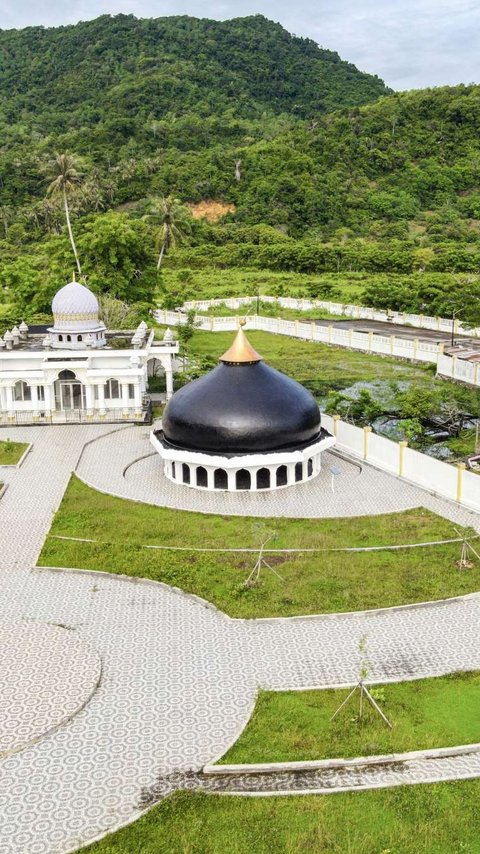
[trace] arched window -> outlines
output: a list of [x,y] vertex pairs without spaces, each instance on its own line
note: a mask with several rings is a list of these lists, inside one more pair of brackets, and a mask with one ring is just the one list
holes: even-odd
[[270,487],[270,472],[268,468],[264,467],[257,471],[256,480],[257,489],[264,489]]
[[251,490],[251,476],[249,471],[245,469],[241,469],[236,472],[236,490]]
[[176,467],[175,462],[172,462],[171,470],[172,478],[175,479],[176,479]]
[[15,383],[14,390],[14,401],[31,401],[31,387],[25,382],[20,380]]
[[295,465],[295,481],[298,482],[302,480],[303,478],[303,463],[298,461]]
[[312,476],[313,472],[313,461],[311,457],[308,461],[308,475],[309,477]]
[[276,486],[282,486],[287,485],[287,469],[286,465],[282,465],[277,468],[276,475]]
[[82,342],[83,340],[83,336],[81,335],[77,335],[77,342]]
[[71,335],[67,335],[66,338],[67,342],[71,342]]
[[228,488],[228,477],[226,471],[222,469],[216,469],[214,473],[214,485],[215,489],[224,489],[224,490]]
[[121,397],[120,390],[120,386],[119,382],[115,379],[109,379],[105,382],[105,386],[104,395],[106,400],[118,399]]
[[64,335],[60,334],[58,336],[59,341],[62,342],[63,342],[63,336]]
[[59,373],[58,379],[63,380],[76,380],[76,376],[74,372],[70,370],[64,370]]
[[186,484],[190,484],[190,468],[188,464],[184,463],[183,462],[182,467],[183,483]]
[[203,487],[207,487],[208,483],[207,471],[203,466],[199,466],[196,470],[196,482],[197,486]]

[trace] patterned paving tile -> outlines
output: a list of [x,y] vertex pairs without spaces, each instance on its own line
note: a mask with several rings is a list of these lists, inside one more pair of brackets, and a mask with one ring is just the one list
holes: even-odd
[[[134,816],[156,786],[167,792],[173,785],[194,785],[196,772],[228,748],[248,720],[258,687],[282,688],[330,685],[352,681],[358,673],[357,639],[367,630],[373,679],[412,678],[459,668],[480,667],[478,634],[480,598],[472,597],[456,602],[367,615],[349,615],[261,622],[233,620],[165,586],[79,572],[52,572],[33,569],[39,551],[85,441],[104,435],[109,427],[61,427],[18,429],[15,438],[35,442],[22,468],[16,470],[0,503],[0,622],[25,621],[70,626],[69,634],[99,652],[102,662],[102,681],[90,701],[69,723],[0,763],[0,851],[5,854],[64,854]],[[80,466],[80,473],[100,488],[148,501],[151,496],[171,506],[202,500],[202,509],[219,509],[223,497],[215,496],[207,507],[204,496],[187,490],[164,492],[156,458],[131,468],[123,479],[123,468],[150,449],[145,429],[128,427],[85,447]],[[318,480],[316,496],[300,489],[268,496],[249,496],[253,501],[228,505],[227,512],[272,513],[311,515],[305,508],[327,508],[332,500],[328,482]],[[460,757],[440,766],[425,764],[404,770],[409,781],[436,779],[438,774],[465,776],[480,774],[479,757]],[[336,511],[385,512],[386,501],[368,497],[369,489],[380,492],[377,474],[357,492],[357,504],[339,491]],[[425,503],[424,494],[387,477],[391,509]],[[441,509],[462,521],[465,517],[445,501]],[[366,775],[358,781],[375,785]]]
[[70,718],[88,702],[100,679],[101,663],[97,652],[67,628],[34,622],[1,622],[0,627],[0,757],[13,753],[51,731]]

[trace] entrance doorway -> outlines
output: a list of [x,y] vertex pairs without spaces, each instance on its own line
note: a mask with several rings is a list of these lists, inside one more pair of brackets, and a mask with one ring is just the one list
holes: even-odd
[[75,375],[72,371],[67,370],[60,372],[58,380],[55,383],[55,409],[58,411],[70,412],[76,410],[81,410],[85,408],[85,394],[83,386],[77,379]]

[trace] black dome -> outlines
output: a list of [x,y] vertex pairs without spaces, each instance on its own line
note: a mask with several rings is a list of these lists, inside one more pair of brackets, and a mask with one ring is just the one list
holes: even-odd
[[215,369],[177,391],[166,406],[162,421],[163,435],[168,444],[184,449],[227,454],[265,452],[307,445],[319,438],[321,432],[319,408],[312,395],[300,384],[261,361],[232,363],[222,361]]

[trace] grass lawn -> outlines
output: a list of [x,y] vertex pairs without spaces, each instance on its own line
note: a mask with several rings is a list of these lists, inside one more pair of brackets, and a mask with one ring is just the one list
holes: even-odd
[[316,690],[296,692],[262,692],[259,696],[251,719],[237,741],[222,759],[221,763],[254,763],[309,760],[374,755],[480,742],[480,672],[471,672],[385,685],[370,690],[394,728],[390,730],[368,703],[364,707],[363,718],[359,718],[359,693],[353,697],[332,723],[330,719],[348,694],[348,690]]
[[18,443],[8,439],[4,440],[0,440],[0,465],[16,465],[29,445],[26,443]]
[[259,586],[246,589],[243,584],[255,561],[255,554],[207,553],[146,549],[141,545],[169,545],[222,548],[257,548],[260,540],[258,526],[278,532],[274,548],[330,548],[424,542],[456,536],[453,524],[422,508],[381,516],[338,519],[266,519],[198,514],[137,503],[96,492],[73,476],[52,526],[51,534],[94,539],[97,543],[72,542],[48,536],[39,560],[40,565],[84,568],[158,580],[201,596],[233,617],[283,616],[373,608],[447,597],[475,591],[480,587],[480,567],[460,572],[455,565],[460,553],[459,543],[386,552],[349,553],[325,552],[270,556],[284,582],[266,571]]
[[480,795],[480,780],[475,780],[318,796],[250,798],[209,795],[198,792],[181,792],[168,798],[133,824],[84,849],[81,854],[228,854],[336,854],[480,854],[480,842],[478,806]]

